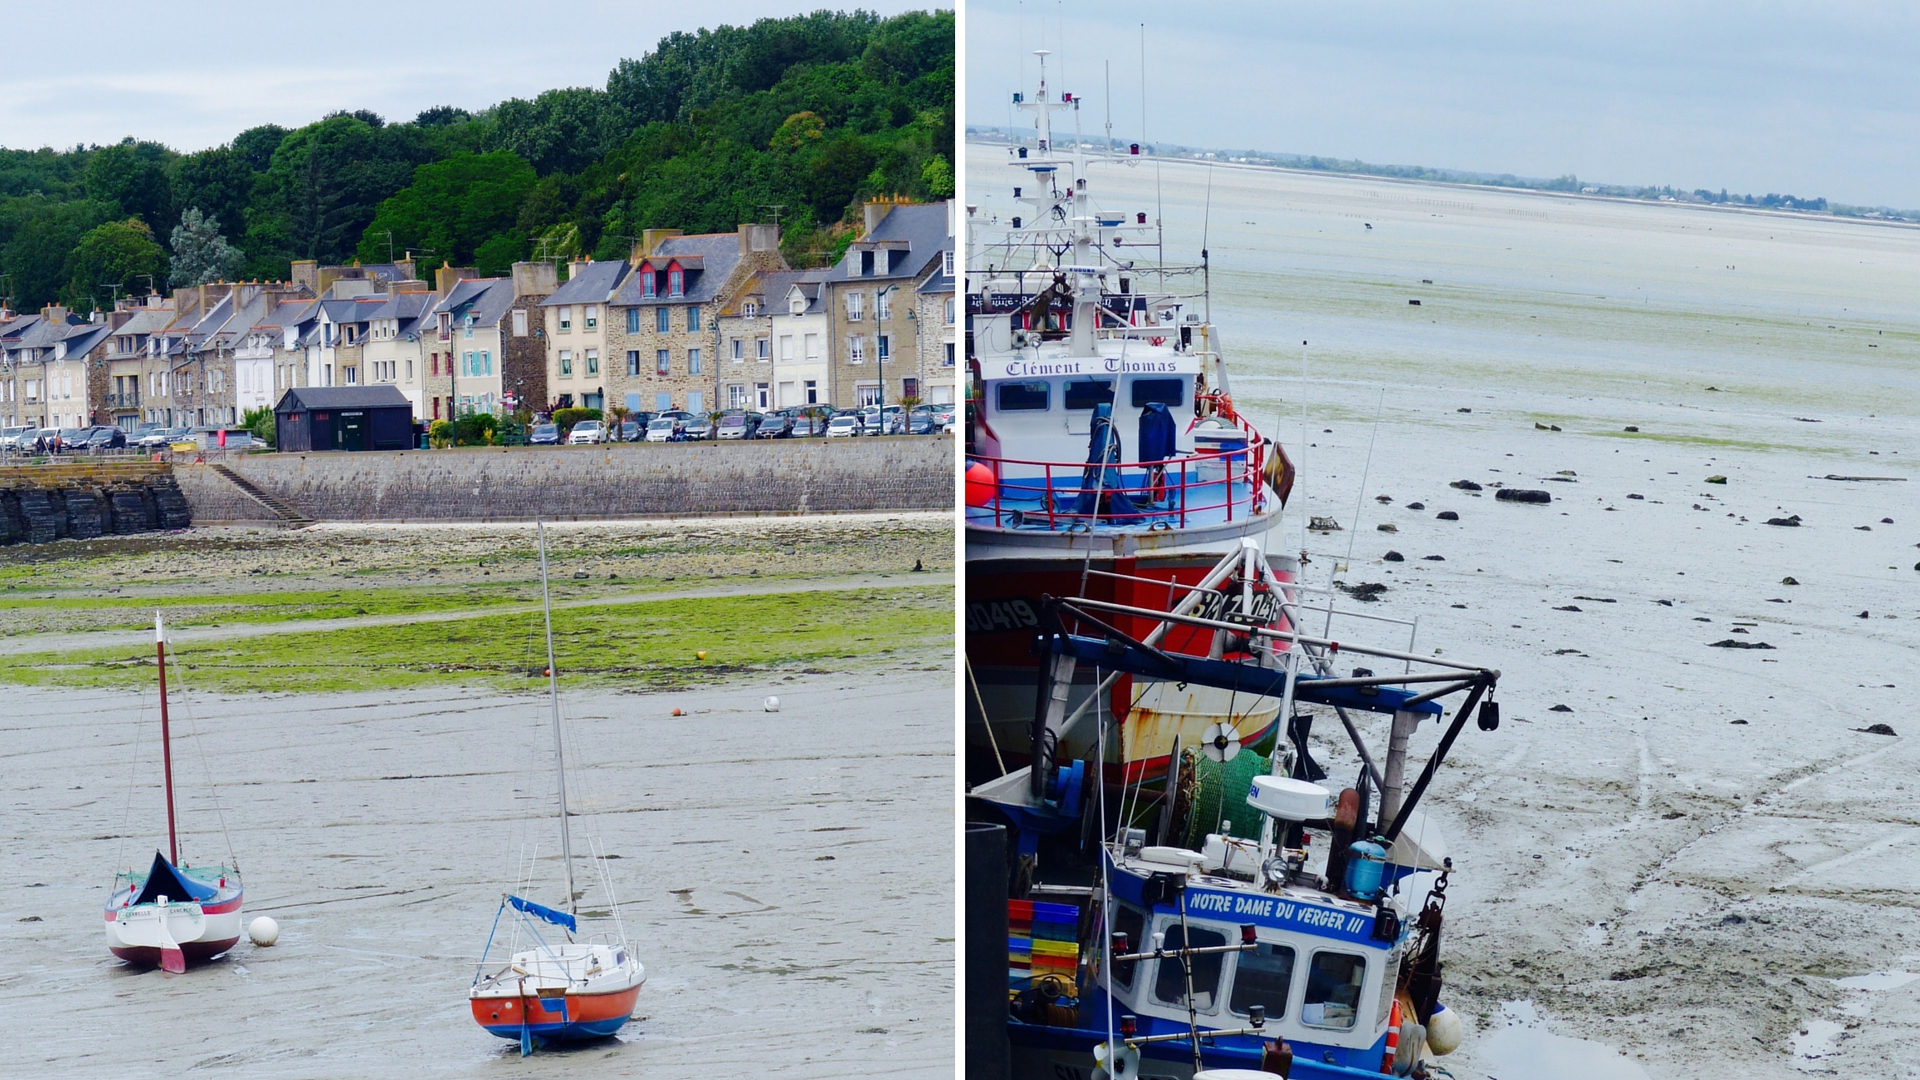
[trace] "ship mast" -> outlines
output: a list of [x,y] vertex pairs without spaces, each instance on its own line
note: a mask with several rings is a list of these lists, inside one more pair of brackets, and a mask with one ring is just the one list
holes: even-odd
[[561,727],[557,693],[557,673],[555,668],[546,552],[543,523],[536,522],[539,550],[543,606],[554,741],[558,778],[559,812],[565,872],[566,906],[569,913],[577,916],[567,807],[566,782]]
[[169,840],[169,850],[170,862],[177,866],[179,862],[177,843],[176,818],[170,750],[170,742],[166,672],[165,640],[162,614],[156,610],[155,628],[157,661],[159,675],[160,709],[163,759]]

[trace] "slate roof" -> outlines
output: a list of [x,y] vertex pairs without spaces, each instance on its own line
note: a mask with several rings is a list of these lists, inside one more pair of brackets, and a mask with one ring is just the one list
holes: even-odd
[[577,273],[539,305],[545,307],[579,304],[605,303],[627,276],[630,268],[625,261],[587,263],[582,265]]
[[[856,241],[833,270],[833,280],[886,280],[917,277],[953,240],[948,233],[948,207],[943,203],[898,205],[893,207],[872,232]],[[872,274],[860,274],[862,250],[875,252],[875,268]],[[905,247],[906,255],[897,259],[881,252]]]
[[173,320],[175,313],[172,307],[143,308],[113,332],[117,335],[147,335],[166,328]]
[[641,295],[641,273],[627,274],[607,302],[611,305],[623,306],[702,303],[712,301],[740,260],[738,232],[672,237],[662,242],[646,260],[662,269],[676,258],[699,258],[700,266],[686,270],[685,295],[668,297],[662,289],[658,296],[643,299]]
[[287,389],[275,407],[276,413],[313,409],[400,407],[411,409],[411,403],[398,388],[390,384],[378,384],[368,386],[346,387],[299,387]]
[[113,332],[106,324],[102,323],[72,328],[65,339],[67,359],[82,359]]
[[788,299],[790,293],[797,285],[807,300],[807,307],[802,314],[808,314],[820,309],[824,292],[822,286],[828,273],[823,268],[803,271],[779,271],[762,274],[759,280],[759,290],[763,298],[763,314],[789,314]]
[[475,328],[494,327],[511,307],[514,298],[512,282],[509,278],[480,278],[459,281],[443,300],[431,309],[435,313],[443,311],[451,313],[456,327],[462,325],[466,316],[471,314]]

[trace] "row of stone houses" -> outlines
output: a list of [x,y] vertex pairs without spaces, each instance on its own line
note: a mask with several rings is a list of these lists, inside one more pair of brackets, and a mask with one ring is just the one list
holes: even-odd
[[541,302],[548,400],[555,405],[700,412],[733,408],[765,410],[806,405],[859,406],[884,400],[952,403],[955,399],[952,205],[879,202],[867,204],[861,231],[843,258],[829,269],[793,271],[779,253],[776,227],[744,224],[734,233],[690,235],[667,229],[647,231],[625,263],[575,263],[566,283]]
[[375,266],[332,267],[296,262],[289,282],[208,284],[120,302],[113,311],[81,316],[54,305],[32,314],[0,314],[0,421],[7,426],[230,425],[293,388],[392,384],[408,398],[419,421],[569,404],[645,411],[867,404],[884,400],[955,401],[952,205],[869,203],[860,234],[835,267],[796,273],[781,258],[775,226],[747,224],[730,233],[685,235],[676,230],[648,230],[626,263],[574,262],[564,285],[551,263],[516,263],[509,278],[481,278],[470,269],[440,268],[432,283],[417,278],[412,258]]

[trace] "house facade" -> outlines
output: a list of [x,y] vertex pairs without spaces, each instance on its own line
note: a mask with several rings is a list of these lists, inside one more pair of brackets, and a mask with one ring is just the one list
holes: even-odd
[[622,403],[621,397],[608,398],[608,388],[614,381],[609,362],[608,302],[631,270],[625,262],[576,261],[570,265],[568,279],[539,303],[544,335],[545,384],[548,396],[542,403],[543,408],[579,407],[600,408]]
[[949,205],[873,202],[865,206],[862,232],[827,277],[830,367],[835,405],[844,408],[922,398],[925,388],[919,351],[917,287],[942,265],[943,253],[952,251]]
[[778,231],[771,225],[743,224],[733,233],[685,235],[676,230],[646,230],[631,267],[608,300],[607,350],[614,359],[607,377],[608,398],[631,409],[657,412],[676,408],[702,414],[723,408],[720,316],[757,272],[787,269],[778,247]]
[[830,404],[826,354],[827,323],[824,302],[825,270],[801,271],[782,270],[752,274],[719,317],[723,406],[764,411],[789,407]]

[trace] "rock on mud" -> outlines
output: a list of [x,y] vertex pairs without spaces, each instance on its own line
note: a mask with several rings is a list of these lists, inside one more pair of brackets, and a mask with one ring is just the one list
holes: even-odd
[[1543,490],[1531,489],[1503,488],[1497,492],[1496,497],[1498,501],[1544,504],[1550,503],[1552,499],[1550,493]]

